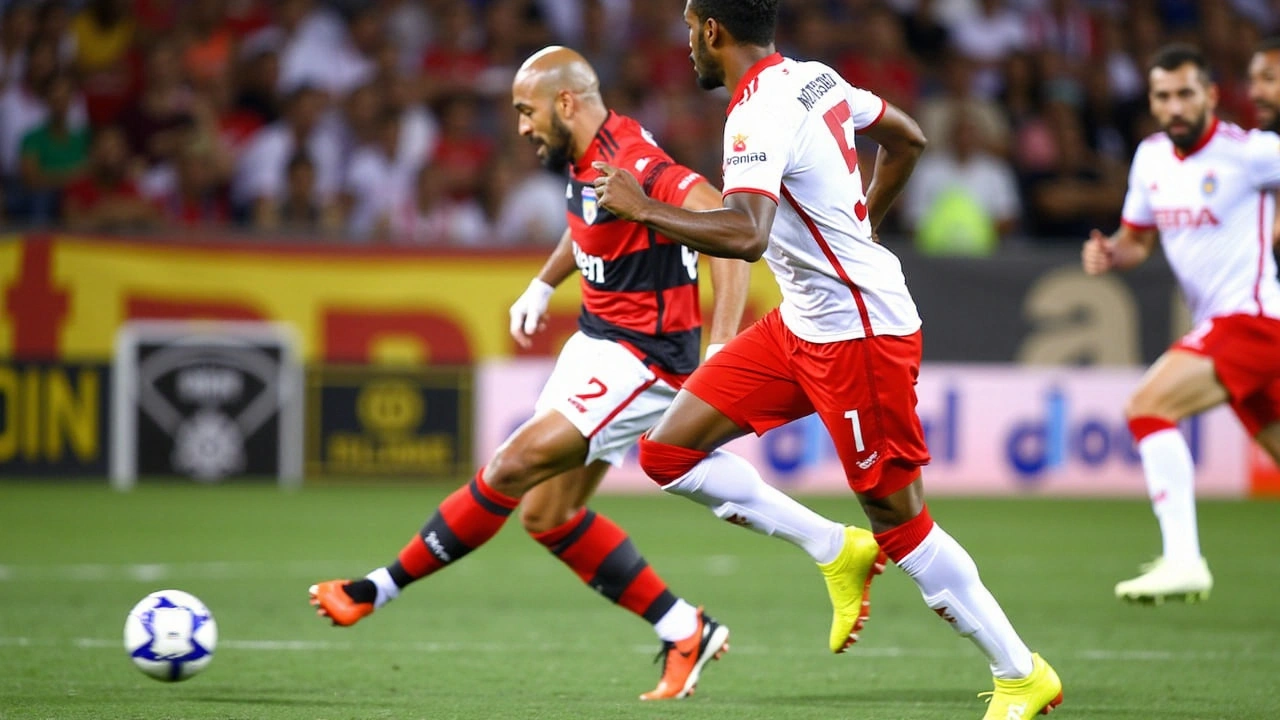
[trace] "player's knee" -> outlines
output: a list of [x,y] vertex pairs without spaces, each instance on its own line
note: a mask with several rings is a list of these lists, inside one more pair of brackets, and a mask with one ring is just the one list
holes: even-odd
[[520,496],[540,483],[555,474],[554,464],[544,450],[524,444],[508,443],[498,450],[485,468],[484,477],[487,484],[499,492],[512,496]]
[[560,527],[574,518],[581,508],[573,507],[553,507],[527,502],[521,505],[519,519],[524,530],[531,535],[538,535]]
[[1145,390],[1140,390],[1129,397],[1124,409],[1126,419],[1131,423],[1136,419],[1147,418],[1160,418],[1171,421],[1175,419],[1171,415],[1162,397],[1156,392]]
[[706,457],[706,453],[674,445],[653,441],[646,435],[639,440],[639,463],[644,472],[658,485],[665,487],[684,476]]

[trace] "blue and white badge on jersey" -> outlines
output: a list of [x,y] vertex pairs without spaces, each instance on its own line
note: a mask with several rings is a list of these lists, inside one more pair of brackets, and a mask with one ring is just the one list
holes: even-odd
[[598,213],[597,202],[597,196],[593,186],[588,186],[582,187],[582,203],[581,207],[583,220],[588,225],[592,224],[596,218]]

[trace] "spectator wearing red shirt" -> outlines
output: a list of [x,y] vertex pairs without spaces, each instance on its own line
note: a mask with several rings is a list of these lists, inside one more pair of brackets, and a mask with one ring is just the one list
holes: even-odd
[[422,79],[421,96],[432,105],[455,93],[472,91],[487,66],[482,33],[478,30],[480,24],[475,12],[466,0],[446,0],[445,6],[440,12],[436,40],[424,55],[421,63]]
[[168,226],[189,229],[223,225],[230,220],[230,210],[225,194],[221,191],[214,146],[209,142],[198,140],[189,143],[183,148],[177,163],[177,183],[174,192],[157,200],[156,204],[163,223]]
[[129,157],[124,132],[114,125],[98,129],[93,138],[87,172],[66,187],[62,207],[64,222],[73,229],[105,232],[136,229],[152,224],[156,218],[155,208],[143,198],[135,182],[128,174]]
[[432,164],[447,173],[453,180],[447,191],[456,198],[473,197],[479,194],[482,177],[494,151],[493,143],[480,129],[478,99],[470,95],[457,95],[447,99],[441,106],[438,114],[441,126],[441,135]]
[[836,69],[853,85],[871,90],[890,103],[909,112],[913,112],[916,99],[921,91],[917,65],[908,52],[902,27],[896,16],[886,8],[871,10],[865,21],[861,34],[862,39],[853,52],[843,54],[837,62]]

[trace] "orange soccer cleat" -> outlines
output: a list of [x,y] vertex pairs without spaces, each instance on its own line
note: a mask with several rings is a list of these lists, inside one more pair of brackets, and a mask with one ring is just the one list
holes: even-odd
[[663,662],[663,673],[656,688],[640,696],[641,700],[679,699],[692,695],[703,667],[709,660],[718,659],[728,651],[729,629],[708,616],[699,607],[697,629],[690,636],[677,642],[665,641],[659,655]]
[[374,604],[370,602],[356,603],[344,589],[350,580],[332,580],[311,585],[309,589],[310,604],[317,607],[317,614],[322,617],[328,617],[336,626],[351,626],[374,611]]

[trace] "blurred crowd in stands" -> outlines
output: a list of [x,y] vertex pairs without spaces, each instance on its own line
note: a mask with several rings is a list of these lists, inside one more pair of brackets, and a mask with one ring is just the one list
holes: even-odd
[[[719,182],[725,90],[707,93],[696,88],[679,0],[0,0],[0,164],[3,219],[7,227],[55,227],[98,232],[163,232],[171,238],[258,231],[276,236],[424,246],[548,246],[564,230],[564,179],[539,167],[532,148],[518,136],[509,94],[513,71],[530,52],[553,42],[577,48],[597,66],[607,105],[644,123],[675,158]],[[1174,39],[1198,43],[1212,61],[1221,91],[1220,115],[1248,127],[1254,122],[1245,87],[1246,66],[1257,41],[1280,28],[1280,2],[1261,0],[783,0],[778,44],[790,57],[821,60],[916,116],[931,143],[884,234],[912,237],[925,252],[989,253],[1006,238],[1079,242],[1093,226],[1109,230],[1117,224],[1131,151],[1154,128],[1145,108],[1145,62],[1157,46]],[[867,177],[875,146],[858,146]]]

